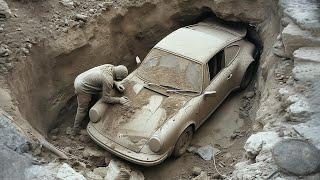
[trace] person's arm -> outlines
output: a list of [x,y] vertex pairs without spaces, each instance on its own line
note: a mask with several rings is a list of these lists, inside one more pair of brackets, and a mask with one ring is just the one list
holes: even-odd
[[114,81],[110,78],[106,77],[103,83],[102,94],[102,98],[101,98],[103,102],[110,104],[115,104],[120,103],[120,99],[119,97],[115,97],[111,96],[111,92],[114,84]]
[[122,86],[121,82],[114,81],[114,87],[121,93],[123,93],[125,89],[123,85]]

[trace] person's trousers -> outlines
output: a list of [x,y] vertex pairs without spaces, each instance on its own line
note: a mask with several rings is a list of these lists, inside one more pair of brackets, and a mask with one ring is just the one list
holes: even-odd
[[77,97],[77,104],[78,102],[77,112],[75,117],[74,126],[75,129],[80,129],[80,126],[82,121],[86,115],[87,114],[90,103],[92,96],[91,94],[82,93],[80,92],[81,93],[76,93]]

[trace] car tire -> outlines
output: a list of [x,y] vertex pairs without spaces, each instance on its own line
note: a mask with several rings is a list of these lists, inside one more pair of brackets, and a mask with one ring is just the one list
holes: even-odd
[[252,80],[256,69],[256,63],[254,62],[252,62],[248,67],[241,81],[240,86],[240,90],[243,90],[247,88]]
[[189,127],[185,129],[179,137],[175,145],[174,149],[172,153],[172,156],[177,158],[178,157],[185,153],[188,147],[189,146],[193,136],[193,129],[190,125]]

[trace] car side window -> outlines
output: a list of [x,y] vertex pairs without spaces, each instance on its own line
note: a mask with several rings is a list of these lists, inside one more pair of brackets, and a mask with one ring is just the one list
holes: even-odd
[[219,52],[216,55],[210,59],[208,63],[209,70],[210,82],[225,66],[225,59],[224,50],[223,50]]
[[225,50],[225,65],[227,66],[231,63],[238,53],[239,49],[239,46],[237,45],[231,45],[233,46],[226,47]]

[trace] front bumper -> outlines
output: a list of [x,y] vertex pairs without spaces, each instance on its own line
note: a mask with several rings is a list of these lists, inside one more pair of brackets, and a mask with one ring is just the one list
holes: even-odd
[[137,153],[126,148],[116,143],[100,133],[92,124],[92,122],[89,122],[87,129],[88,133],[91,138],[92,139],[101,146],[110,152],[131,162],[141,165],[146,166],[151,166],[159,164],[167,158],[170,153],[170,149],[163,154],[157,155],[159,154],[151,154]]

